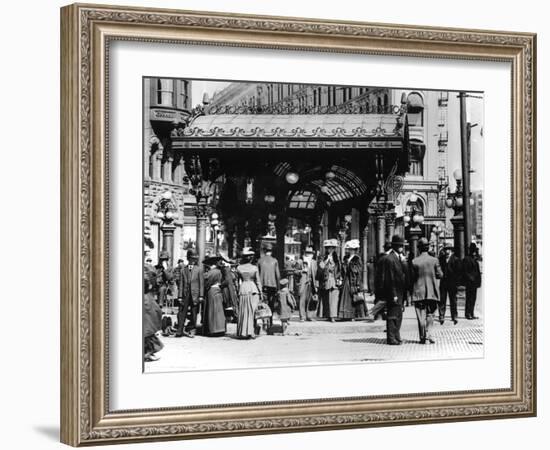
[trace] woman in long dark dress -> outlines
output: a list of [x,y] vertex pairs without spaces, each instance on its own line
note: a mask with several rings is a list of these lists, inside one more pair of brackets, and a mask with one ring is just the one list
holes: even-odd
[[354,239],[346,243],[346,249],[349,253],[348,257],[344,259],[342,268],[343,278],[343,284],[339,307],[339,318],[344,319],[353,320],[359,318],[366,318],[366,309],[364,301],[360,295],[361,291],[362,269],[362,262],[360,257],[357,253],[359,248],[359,241]]
[[236,276],[231,267],[232,266],[226,266],[222,269],[223,281],[221,285],[224,299],[224,303],[225,309],[231,308],[231,314],[229,314],[230,319],[234,319],[235,320],[238,316],[238,296],[236,284]]
[[221,336],[225,334],[226,330],[226,322],[223,301],[222,285],[223,279],[223,275],[220,269],[222,257],[217,256],[204,259],[204,264],[208,265],[217,264],[205,274],[204,289],[205,287],[205,297],[203,319],[203,335],[208,336]]

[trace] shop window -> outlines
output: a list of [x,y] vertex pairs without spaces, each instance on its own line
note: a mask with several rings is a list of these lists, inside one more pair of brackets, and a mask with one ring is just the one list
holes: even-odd
[[189,109],[189,104],[188,106],[189,98],[189,83],[190,82],[181,80],[182,81],[178,81],[178,102],[177,107],[180,109]]
[[169,79],[157,79],[157,104],[160,106],[168,106],[172,107],[173,103],[174,81]]

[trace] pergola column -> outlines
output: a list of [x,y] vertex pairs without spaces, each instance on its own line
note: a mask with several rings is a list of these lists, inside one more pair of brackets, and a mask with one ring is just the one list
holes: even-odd
[[369,226],[367,222],[367,225],[363,228],[362,237],[362,257],[363,261],[362,274],[362,289],[364,292],[368,291],[368,270],[367,266],[368,260],[368,242],[369,238],[368,234],[369,230]]
[[199,264],[201,264],[205,257],[206,251],[206,230],[207,226],[208,214],[206,205],[197,205],[196,210],[196,244],[197,252],[199,259]]
[[386,231],[385,229],[386,217],[384,211],[378,211],[376,217],[377,242],[377,255],[384,253],[385,235]]
[[395,229],[396,213],[393,211],[388,211],[385,216],[386,234],[386,241],[391,241],[392,238],[395,233]]

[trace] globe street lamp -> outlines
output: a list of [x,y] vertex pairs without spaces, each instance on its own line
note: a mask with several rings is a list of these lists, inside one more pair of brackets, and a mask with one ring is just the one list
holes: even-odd
[[454,193],[449,191],[445,203],[446,207],[454,211],[454,216],[450,219],[453,226],[454,247],[458,257],[462,259],[465,255],[465,236],[464,234],[465,230],[464,207],[462,180],[462,172],[459,168],[453,172],[453,176],[456,182],[456,188]]
[[418,240],[423,233],[421,226],[424,222],[425,219],[418,204],[418,195],[413,192],[409,198],[409,207],[403,218],[405,225],[409,227],[410,247],[413,256],[416,257],[418,253]]

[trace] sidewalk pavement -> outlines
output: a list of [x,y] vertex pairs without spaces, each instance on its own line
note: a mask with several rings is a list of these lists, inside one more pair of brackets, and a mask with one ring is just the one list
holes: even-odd
[[[241,340],[236,337],[236,323],[228,323],[226,336],[220,337],[209,337],[197,336],[193,339],[188,338],[160,337],[166,347],[158,353],[159,361],[145,363],[145,372],[155,372],[295,366],[370,362],[483,358],[483,319],[465,320],[463,299],[459,299],[459,322],[455,326],[448,316],[442,326],[436,319],[432,333],[436,343],[429,345],[419,344],[417,323],[414,307],[406,307],[401,332],[404,345],[392,346],[386,345],[385,321],[338,321],[334,323],[323,320],[311,322],[300,322],[293,316],[285,336],[280,335],[277,318],[274,319],[273,335],[263,333],[256,340]],[[479,307],[475,314],[480,314]]]

